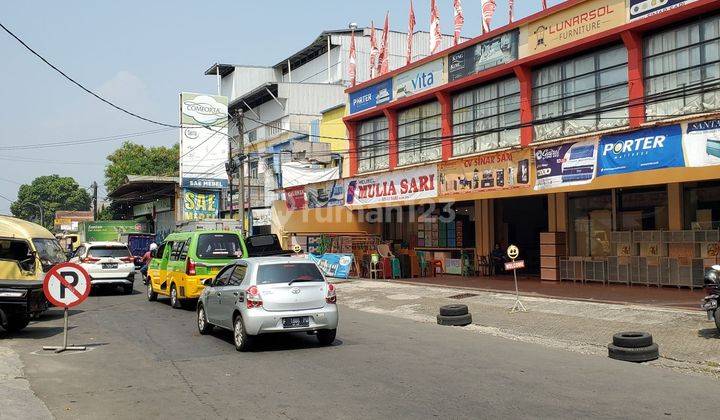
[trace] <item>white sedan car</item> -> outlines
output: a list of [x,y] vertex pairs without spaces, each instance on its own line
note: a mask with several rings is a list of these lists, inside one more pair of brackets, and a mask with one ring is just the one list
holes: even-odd
[[84,243],[77,248],[73,257],[70,261],[81,265],[90,274],[92,286],[98,286],[102,285],[113,287],[121,286],[126,295],[132,293],[135,274],[134,258],[126,245],[119,242],[91,242]]

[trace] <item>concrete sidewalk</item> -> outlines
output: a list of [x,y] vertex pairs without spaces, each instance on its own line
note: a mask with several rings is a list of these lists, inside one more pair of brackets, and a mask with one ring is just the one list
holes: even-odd
[[[720,335],[712,322],[707,321],[705,313],[699,310],[589,302],[530,296],[520,298],[528,309],[527,313],[510,314],[508,310],[516,300],[512,294],[382,281],[354,280],[338,284],[338,300],[351,308],[368,312],[385,314],[435,324],[439,306],[454,303],[467,304],[473,317],[473,325],[464,328],[478,333],[489,334],[521,342],[536,343],[577,352],[607,357],[607,346],[614,333],[624,331],[646,331],[651,333],[660,347],[661,359],[651,364],[685,371],[707,374],[720,378]],[[461,299],[448,298],[460,294],[472,295]]]
[[[2,401],[0,409],[0,420],[31,419],[52,419],[53,417],[45,405],[34,393],[30,388],[29,382],[24,376],[22,363],[17,353],[13,350],[2,345],[2,341],[0,341],[0,396],[2,396]],[[0,331],[0,340],[3,340],[3,333]]]

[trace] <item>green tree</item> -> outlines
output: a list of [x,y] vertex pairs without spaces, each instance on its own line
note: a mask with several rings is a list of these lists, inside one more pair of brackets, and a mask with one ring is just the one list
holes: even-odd
[[108,192],[112,192],[126,182],[126,175],[161,176],[179,176],[179,144],[169,147],[147,147],[130,142],[126,142],[106,158],[109,162],[105,169],[105,186]]
[[11,204],[10,210],[14,216],[39,223],[40,219],[40,212],[35,204],[42,205],[44,212],[44,223],[46,228],[52,229],[54,223],[55,211],[60,210],[90,210],[91,198],[88,192],[83,188],[71,177],[61,177],[57,175],[35,177],[31,184],[25,184],[20,186],[18,191],[17,200]]

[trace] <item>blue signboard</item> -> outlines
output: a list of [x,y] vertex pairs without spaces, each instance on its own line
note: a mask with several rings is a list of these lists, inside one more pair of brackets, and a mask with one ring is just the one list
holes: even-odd
[[630,14],[630,19],[631,21],[642,18],[648,17],[675,8],[680,7],[686,4],[693,2],[697,0],[630,0],[629,4]]
[[181,186],[187,188],[210,189],[219,189],[228,188],[228,180],[226,179],[195,178],[191,178],[183,177]]
[[685,167],[682,143],[682,131],[680,125],[650,128],[622,134],[602,136],[598,150],[598,176],[675,167]]
[[392,79],[388,79],[378,83],[349,94],[350,108],[350,113],[352,114],[366,110],[391,101],[392,99]]
[[329,277],[347,279],[349,276],[353,259],[353,254],[331,254],[327,253],[319,256],[313,254],[309,254],[310,259],[314,261],[323,274]]

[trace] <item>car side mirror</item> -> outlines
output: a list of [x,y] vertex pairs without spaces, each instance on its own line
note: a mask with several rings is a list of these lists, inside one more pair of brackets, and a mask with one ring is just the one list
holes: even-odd
[[204,279],[200,282],[205,286],[211,286],[213,279],[211,278],[205,278],[207,279]]

